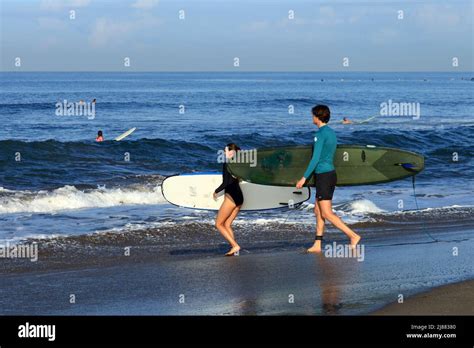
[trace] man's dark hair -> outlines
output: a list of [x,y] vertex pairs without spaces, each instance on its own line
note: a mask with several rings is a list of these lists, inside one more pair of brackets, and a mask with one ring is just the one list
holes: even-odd
[[312,114],[316,117],[322,122],[324,123],[328,123],[330,119],[330,108],[325,105],[318,105],[312,108]]

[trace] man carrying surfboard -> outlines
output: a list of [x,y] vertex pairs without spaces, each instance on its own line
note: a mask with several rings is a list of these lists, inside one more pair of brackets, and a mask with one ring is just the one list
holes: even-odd
[[320,130],[314,135],[313,153],[312,158],[302,178],[297,182],[296,186],[299,190],[313,174],[315,176],[316,198],[314,212],[316,217],[317,223],[315,242],[312,247],[307,250],[309,252],[321,252],[321,245],[323,237],[325,220],[327,220],[349,237],[351,247],[354,249],[362,238],[346,225],[332,210],[332,201],[333,195],[337,181],[337,177],[334,165],[334,157],[337,145],[337,140],[335,132],[327,124],[330,119],[330,111],[328,107],[324,105],[318,105],[312,108],[313,122]]

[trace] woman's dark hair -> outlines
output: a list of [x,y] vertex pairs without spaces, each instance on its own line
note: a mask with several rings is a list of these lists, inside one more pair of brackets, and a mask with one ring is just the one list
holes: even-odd
[[312,108],[312,112],[313,116],[318,118],[321,122],[326,123],[328,123],[330,119],[330,108],[325,105],[318,105]]
[[233,150],[237,151],[241,150],[239,149],[241,148],[234,143],[230,143],[225,146],[231,151]]
[[101,130],[98,131],[98,136],[103,136],[103,134]]

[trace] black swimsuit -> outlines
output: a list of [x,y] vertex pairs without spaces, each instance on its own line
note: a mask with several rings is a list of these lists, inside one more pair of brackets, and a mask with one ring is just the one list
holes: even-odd
[[240,187],[238,179],[234,178],[228,171],[226,162],[225,164],[224,162],[222,176],[223,174],[223,181],[221,185],[215,190],[215,193],[218,193],[224,189],[225,189],[225,193],[230,195],[237,207],[238,206],[242,205],[244,200],[242,192]]

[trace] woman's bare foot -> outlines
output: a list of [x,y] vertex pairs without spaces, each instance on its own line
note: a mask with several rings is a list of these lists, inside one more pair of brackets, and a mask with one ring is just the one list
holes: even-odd
[[235,247],[231,248],[231,249],[227,254],[226,252],[225,256],[238,256],[239,254],[240,248],[241,250],[240,246],[236,245]]
[[350,238],[350,245],[351,249],[355,249],[361,238],[360,236],[356,234],[356,235]]
[[321,241],[317,240],[319,241],[315,241],[315,242],[311,248],[307,249],[307,253],[320,253],[321,251]]

